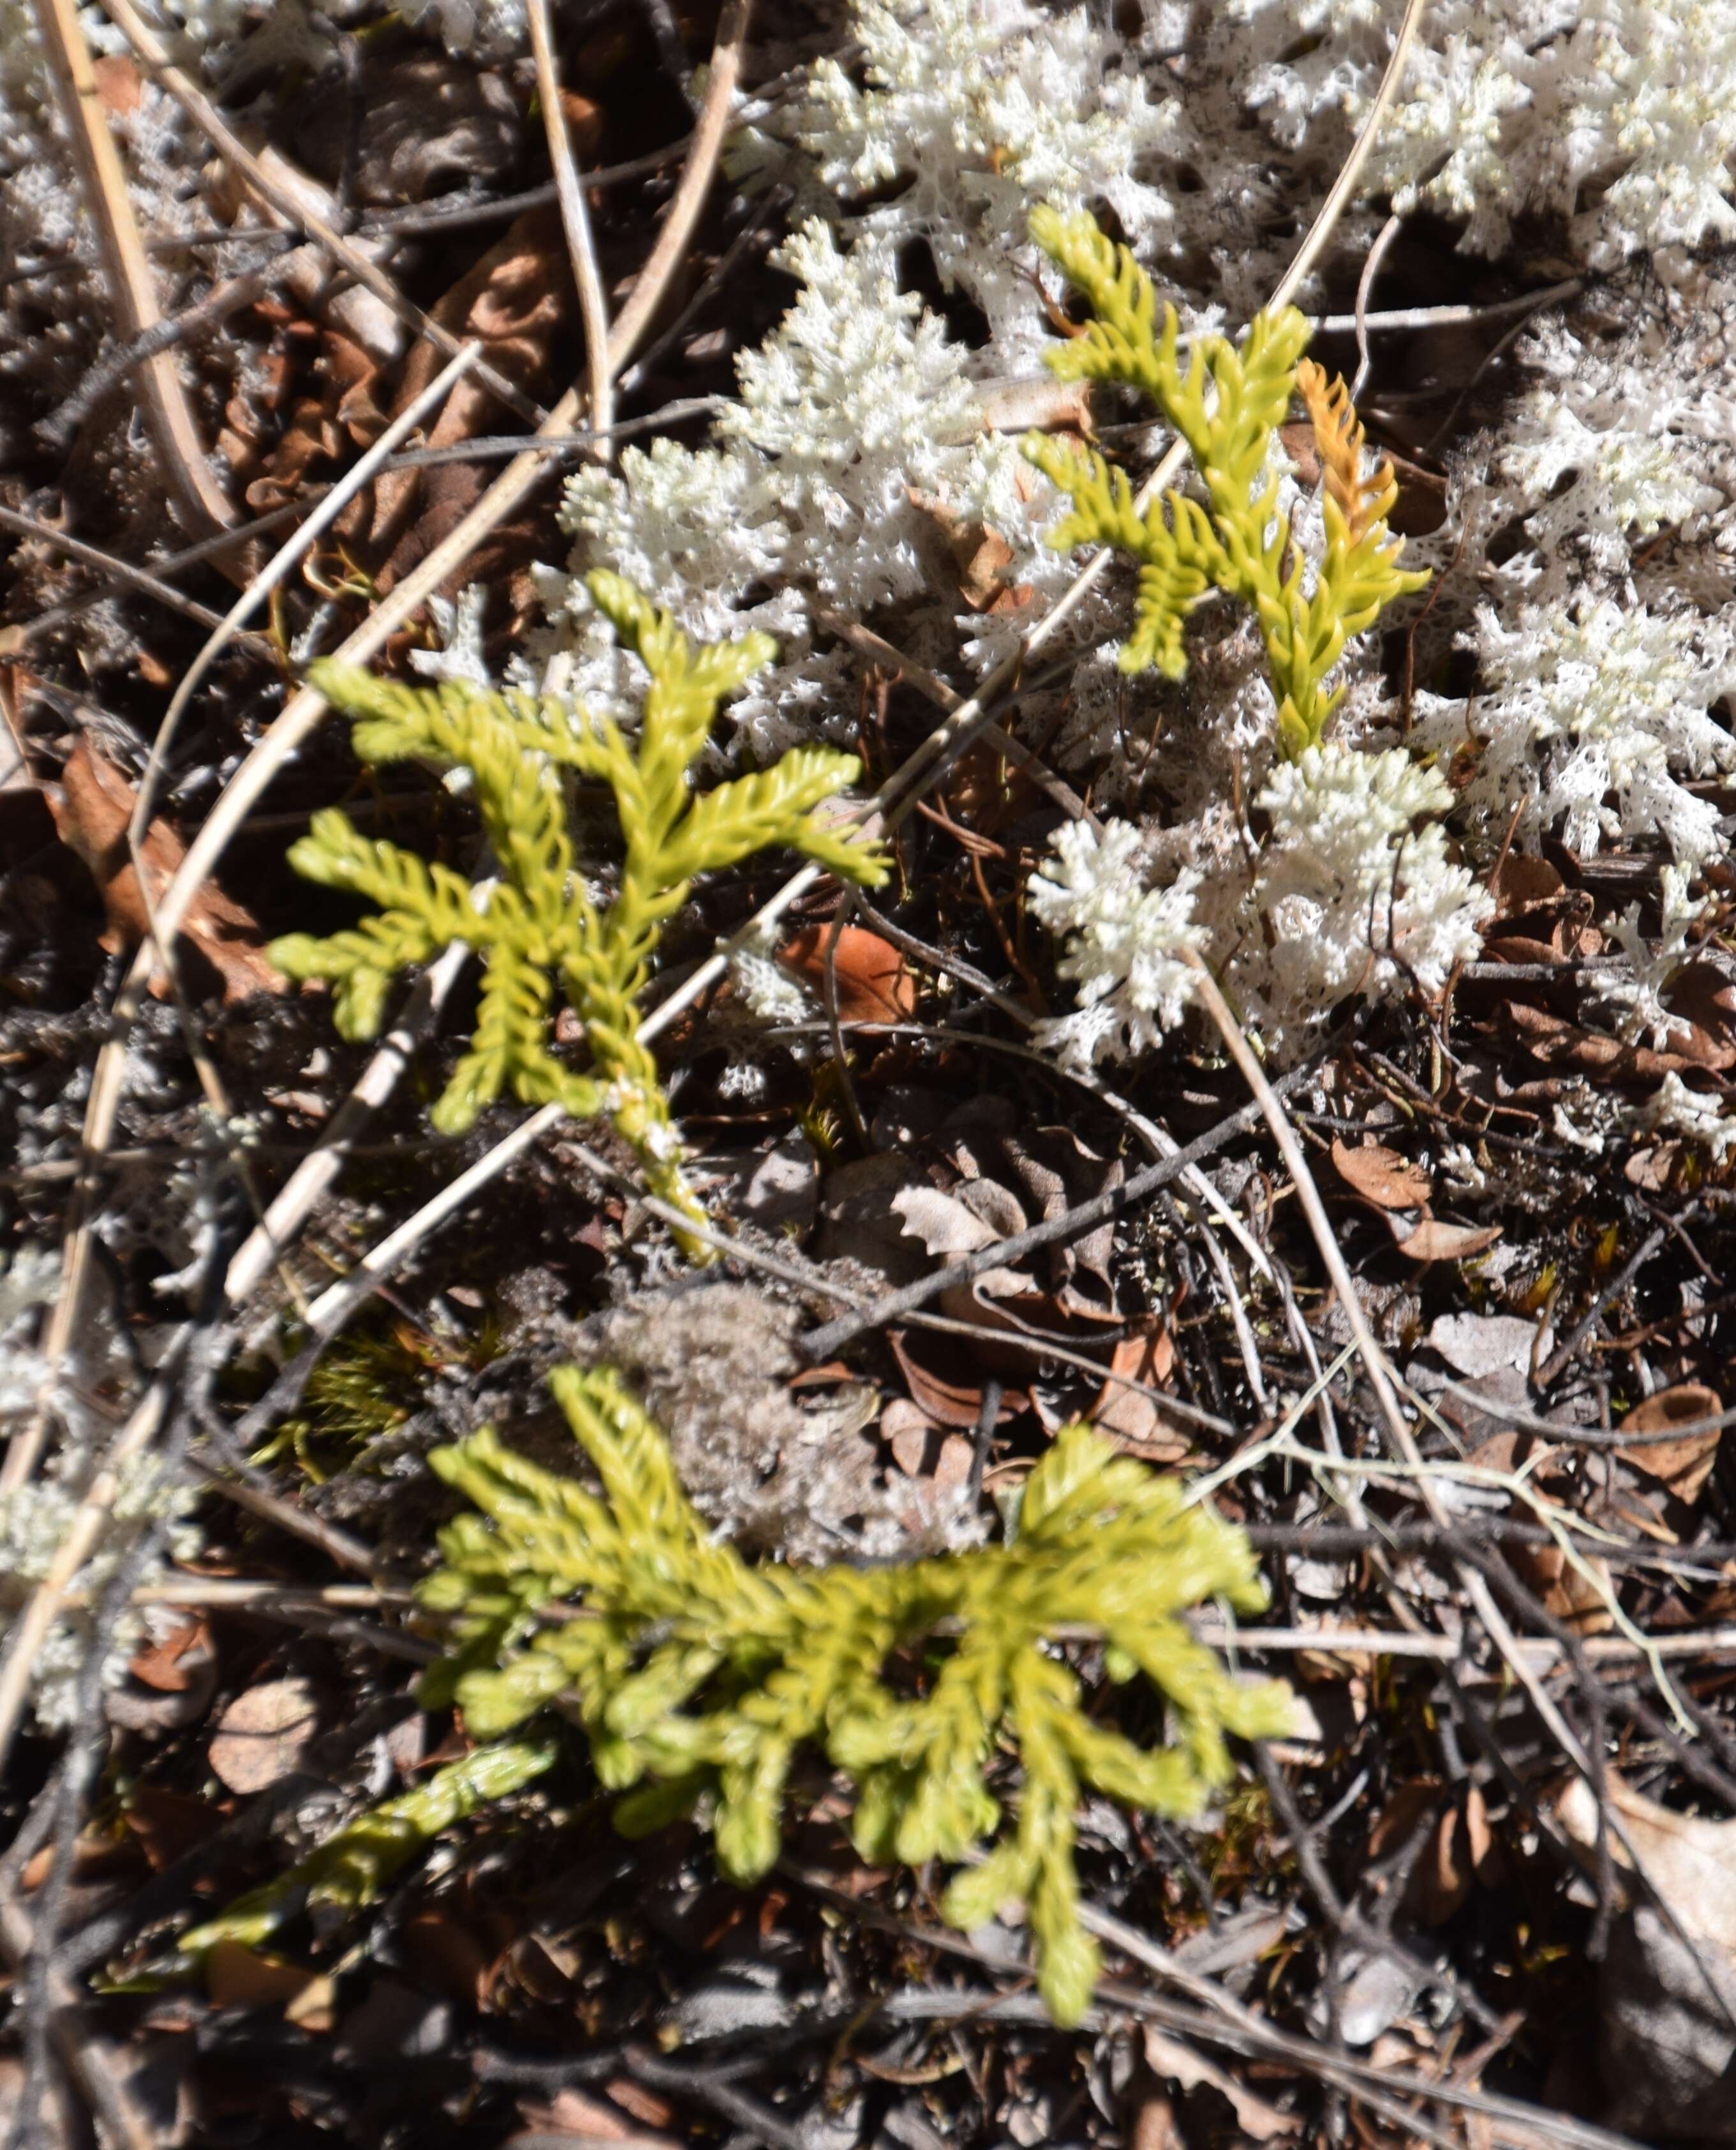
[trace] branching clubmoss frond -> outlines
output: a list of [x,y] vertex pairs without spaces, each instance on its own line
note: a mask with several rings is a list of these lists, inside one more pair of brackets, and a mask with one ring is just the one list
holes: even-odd
[[[1127,249],[1113,244],[1089,216],[1038,209],[1030,220],[1034,240],[1092,304],[1097,319],[1047,355],[1051,368],[1063,380],[1093,380],[1133,386],[1152,398],[1187,447],[1207,501],[1172,490],[1140,512],[1125,475],[1088,447],[1036,433],[1027,437],[1026,453],[1072,501],[1073,511],[1047,538],[1059,550],[1088,543],[1112,546],[1140,563],[1134,629],[1119,654],[1124,672],[1156,669],[1178,680],[1186,671],[1183,631],[1190,611],[1215,587],[1250,605],[1259,619],[1277,702],[1279,749],[1291,760],[1320,741],[1341,691],[1325,684],[1349,638],[1368,628],[1385,606],[1428,579],[1397,566],[1403,543],[1385,525],[1397,489],[1388,462],[1364,477],[1362,433],[1345,387],[1301,358],[1310,332],[1305,318],[1293,307],[1256,315],[1241,349],[1220,336],[1196,338],[1184,372],[1178,359],[1178,317],[1166,304],[1160,327],[1151,282]],[[1326,476],[1324,557],[1310,587],[1287,517],[1281,512],[1271,447],[1295,391],[1307,401]]]
[[[358,832],[341,810],[320,812],[289,855],[304,876],[371,899],[380,909],[351,930],[323,939],[295,933],[274,943],[274,958],[291,977],[331,981],[337,1027],[352,1040],[377,1034],[394,976],[462,941],[480,954],[485,971],[473,1039],[431,1114],[442,1132],[460,1133],[507,1090],[529,1104],[557,1103],[578,1118],[607,1113],[638,1154],[653,1192],[699,1223],[704,1215],[680,1171],[680,1150],[653,1055],[638,1039],[638,1007],[665,925],[686,901],[693,879],[777,845],[798,848],[845,880],[876,886],[887,871],[880,851],[817,820],[813,810],[860,775],[855,756],[819,748],[792,750],[771,767],[694,795],[691,779],[721,702],[776,654],[766,635],[697,649],[622,578],[598,571],[588,579],[595,603],[644,664],[650,679],[636,739],[607,718],[457,682],[423,688],[327,664],[313,668],[313,684],[352,721],[357,755],[373,764],[410,759],[468,770],[497,876],[475,886],[449,868]],[[612,902],[594,902],[576,865],[562,780],[563,769],[607,786],[614,796],[624,850]],[[550,1048],[558,990],[583,1024],[593,1071],[570,1070]]]
[[375,1900],[391,1878],[443,1831],[481,1809],[507,1797],[552,1766],[557,1751],[553,1746],[529,1742],[504,1742],[475,1751],[437,1772],[425,1782],[356,1817],[288,1871],[231,1903],[219,1915],[182,1935],[178,1951],[184,1961],[196,1961],[225,1941],[257,1950],[288,1922],[306,1912],[351,1914]]
[[[1012,1545],[890,1567],[754,1566],[709,1536],[679,1486],[664,1437],[613,1373],[564,1369],[552,1381],[601,1490],[540,1468],[484,1431],[430,1460],[477,1507],[442,1532],[444,1566],[421,1589],[424,1603],[452,1617],[463,1647],[423,1683],[431,1705],[457,1700],[473,1737],[498,1740],[560,1695],[587,1729],[598,1776],[628,1794],[617,1816],[629,1834],[654,1829],[705,1802],[713,1809],[719,1864],[737,1882],[759,1880],[777,1860],[786,1785],[804,1747],[822,1754],[856,1784],[854,1837],[865,1860],[960,1864],[943,1903],[949,1920],[971,1930],[1012,1901],[1024,1904],[1038,1951],[1040,1987],[1058,2021],[1077,2021],[1093,1991],[1098,1955],[1079,1921],[1073,1856],[1077,1807],[1086,1788],[1163,1816],[1194,1815],[1232,1771],[1225,1736],[1275,1733],[1288,1718],[1284,1689],[1238,1684],[1183,1622],[1185,1608],[1214,1596],[1249,1612],[1266,1597],[1243,1534],[1082,1425],[1063,1430],[1027,1481]],[[1062,1642],[1098,1644],[1111,1681],[1148,1680],[1168,1711],[1170,1744],[1146,1749],[1087,1711],[1079,1678],[1061,1656]],[[1020,1765],[1015,1815],[1006,1821],[987,1774],[1002,1754]]]

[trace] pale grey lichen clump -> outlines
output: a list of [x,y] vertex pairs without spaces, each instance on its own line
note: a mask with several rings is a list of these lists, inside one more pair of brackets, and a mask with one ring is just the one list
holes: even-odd
[[[1552,213],[1567,220],[1572,246],[1589,267],[1611,268],[1634,253],[1736,235],[1728,160],[1736,144],[1736,18],[1716,0],[1649,6],[1642,0],[1435,0],[1426,13],[1402,94],[1377,149],[1369,181],[1401,214],[1429,209],[1462,224],[1465,248],[1492,255],[1507,246],[1516,217]],[[1378,0],[1229,0],[1225,16],[1274,56],[1249,74],[1248,100],[1279,139],[1299,145],[1325,124],[1355,127],[1372,97],[1385,60],[1395,12]]]

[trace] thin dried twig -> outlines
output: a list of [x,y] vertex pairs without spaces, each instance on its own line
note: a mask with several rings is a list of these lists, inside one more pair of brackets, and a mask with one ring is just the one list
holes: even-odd
[[588,209],[567,124],[549,18],[548,0],[527,0],[527,16],[538,93],[560,213],[579,300],[585,342],[592,427],[606,437],[613,418],[613,373],[610,363],[608,308]]
[[1371,366],[1368,340],[1367,299],[1373,288],[1387,251],[1403,228],[1403,219],[1395,214],[1389,217],[1370,250],[1359,280],[1354,317],[1359,363],[1348,391],[1350,402],[1354,405],[1365,386]]
[[210,628],[220,624],[220,616],[209,608],[188,597],[156,575],[8,507],[0,507],[0,527],[41,543],[98,571],[117,583],[134,588],[161,605]]
[[[1464,1665],[1466,1648],[1461,1637],[1429,1633],[1400,1633],[1371,1628],[1267,1628],[1239,1626],[1204,1614],[1193,1623],[1201,1638],[1217,1645],[1254,1652],[1356,1652]],[[1580,1638],[1579,1645],[1589,1662],[1642,1662],[1654,1654],[1668,1658],[1718,1662],[1736,1658],[1736,1628],[1724,1628],[1645,1636],[1638,1643],[1621,1635]],[[1517,1649],[1530,1664],[1541,1672],[1567,1659],[1567,1645],[1552,1637],[1518,1638]]]
[[[230,1264],[224,1287],[228,1304],[239,1306],[250,1295],[273,1263],[281,1258],[339,1173],[361,1132],[391,1095],[420,1042],[431,1032],[472,953],[464,944],[453,944],[419,977],[406,1006],[372,1055],[315,1148],[300,1160]],[[291,1278],[291,1295],[305,1315],[305,1304]]]
[[[159,2150],[162,2138],[156,2124],[130,2093],[125,2049],[97,2029],[86,2001],[67,1971],[51,1965],[46,1982],[49,2031],[60,2062],[118,2150]],[[36,1943],[33,1922],[15,1900],[0,1903],[0,1949],[16,1971],[29,1962]],[[27,2104],[21,2115],[28,2125],[30,2117]]]
[[[149,334],[161,320],[150,267],[144,250],[118,150],[104,113],[75,0],[34,0],[37,24],[59,98],[113,296],[122,314],[117,339],[125,345]],[[226,528],[235,521],[235,510],[209,468],[192,407],[171,352],[160,350],[144,360],[141,373],[142,402],[165,477],[189,518],[198,531]]]

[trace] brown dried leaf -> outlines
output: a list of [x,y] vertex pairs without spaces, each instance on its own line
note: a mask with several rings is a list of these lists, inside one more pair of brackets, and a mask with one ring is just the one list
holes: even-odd
[[1629,1045],[1602,1032],[1590,1030],[1522,1001],[1509,1001],[1503,1005],[1502,1016],[1534,1057],[1547,1066],[1569,1068],[1621,1083],[1655,1084],[1668,1072],[1684,1072],[1698,1067],[1718,1073],[1736,1066],[1736,1040],[1718,1038],[1698,1023],[1691,1023],[1688,1032],[1673,1031],[1669,1047],[1663,1050]]
[[1393,1855],[1411,1840],[1423,1817],[1435,1807],[1442,1796],[1442,1779],[1431,1776],[1409,1780],[1395,1786],[1370,1830],[1365,1855],[1368,1864],[1375,1865]]
[[[1017,557],[1014,548],[995,530],[978,521],[961,515],[942,498],[913,489],[909,495],[913,505],[929,514],[944,538],[958,573],[960,594],[973,611],[999,613],[1019,608],[1030,599],[1030,584],[1011,585],[1003,573]],[[1022,477],[1019,489],[1029,497],[1029,481]]]
[[[127,832],[138,795],[122,771],[93,751],[88,739],[81,738],[63,770],[60,784],[44,791],[62,842],[83,861],[98,886],[108,926],[100,945],[113,953],[136,946],[149,931],[145,897],[129,849]],[[199,990],[199,956],[216,973],[226,1005],[260,992],[282,992],[287,982],[264,956],[258,924],[251,914],[208,881],[189,909],[182,929],[182,964],[189,989]],[[141,850],[149,901],[159,903],[185,855],[185,846],[164,820],[153,820]],[[165,998],[171,991],[167,974],[159,970],[149,981],[152,994]]]
[[129,1663],[127,1679],[103,1690],[103,1710],[110,1723],[156,1737],[201,1720],[215,1688],[218,1673],[217,1656],[210,1629],[201,1617],[191,1614],[177,1622],[159,1643],[142,1651]]
[[1398,1250],[1409,1259],[1420,1263],[1462,1259],[1486,1249],[1501,1237],[1502,1228],[1498,1226],[1475,1227],[1426,1217],[1411,1234],[1398,1242]]
[[905,1233],[921,1239],[929,1256],[947,1260],[994,1245],[1005,1235],[978,1214],[976,1206],[931,1187],[915,1186],[895,1193],[890,1207],[903,1221]]
[[153,1871],[161,1872],[195,1846],[206,1843],[225,1819],[220,1809],[208,1801],[159,1787],[139,1784],[128,1794],[123,1814],[127,1829],[136,1840]]
[[1684,1154],[1685,1144],[1673,1139],[1635,1149],[1622,1166],[1622,1175],[1629,1184],[1650,1193],[1663,1193],[1669,1186],[1673,1174]]
[[[1648,1476],[1660,1481],[1674,1496],[1690,1506],[1699,1497],[1713,1470],[1722,1436],[1720,1429],[1712,1428],[1675,1440],[1619,1448],[1617,1452],[1624,1462]],[[1668,1388],[1640,1402],[1623,1420],[1621,1431],[1629,1434],[1664,1433],[1673,1426],[1718,1416],[1724,1408],[1718,1393],[1705,1385],[1689,1383]]]
[[1185,2092],[1204,2084],[1219,2092],[1230,2102],[1240,2132],[1253,2141],[1263,2142],[1298,2132],[1300,2120],[1264,2100],[1191,2047],[1150,2024],[1143,2032],[1145,2060],[1155,2075],[1179,2084]]
[[245,1794],[264,1790],[295,1770],[319,1729],[319,1699],[309,1681],[294,1677],[264,1683],[243,1693],[223,1713],[207,1757],[212,1773],[231,1790]]
[[[1704,1819],[1665,1808],[1633,1789],[1614,1769],[1605,1768],[1604,1780],[1608,1803],[1621,1819],[1648,1881],[1686,1931],[1725,1951],[1736,1951],[1736,1820]],[[1577,1845],[1589,1850],[1597,1840],[1596,1799],[1582,1778],[1576,1776],[1557,1800],[1557,1814],[1567,1834]],[[1628,1850],[1612,1833],[1608,1848],[1617,1865],[1632,1868]]]
[[1615,1624],[1612,1612],[1613,1586],[1607,1564],[1596,1556],[1581,1556],[1584,1568],[1571,1564],[1560,1547],[1516,1547],[1509,1554],[1516,1570],[1539,1595],[1547,1612],[1582,1636],[1608,1633]]
[[1489,884],[1501,916],[1510,916],[1552,901],[1564,892],[1567,885],[1559,871],[1547,861],[1516,850],[1510,851]]
[[1139,2098],[1127,2138],[1128,2150],[1188,2150],[1186,2139],[1181,2132],[1171,2100],[1153,2093]]
[[[915,981],[902,955],[881,936],[863,928],[846,926],[838,931],[830,960],[835,979],[838,1016],[842,1023],[882,1023],[906,1021],[916,1012]],[[824,1002],[832,927],[828,924],[801,928],[778,950],[779,960]]]
[[512,2150],[517,2143],[549,2145],[566,2140],[576,2145],[608,2143],[639,2147],[639,2150],[680,2150],[677,2137],[648,2129],[605,2101],[569,2085],[562,2087],[547,2104],[521,2101],[520,2110],[527,2125],[526,2133],[507,2137],[502,2150]]
[[143,88],[142,78],[135,63],[129,56],[117,54],[104,54],[93,58],[91,71],[103,109],[113,117],[124,117],[138,110],[142,100]]
[[204,1675],[199,1660],[213,1655],[209,1628],[202,1615],[193,1614],[179,1624],[161,1640],[139,1651],[129,1662],[127,1670],[132,1678],[161,1693],[182,1693],[196,1686]]
[[1175,1466],[1192,1457],[1192,1441],[1180,1427],[1165,1423],[1160,1405],[1151,1396],[1125,1384],[1133,1380],[1154,1389],[1167,1385],[1174,1365],[1174,1346],[1167,1328],[1158,1325],[1151,1333],[1123,1337],[1113,1348],[1110,1370],[1123,1379],[1107,1381],[1088,1416],[1091,1423],[1116,1443],[1148,1461]]
[[1341,1179],[1362,1199],[1383,1210],[1415,1209],[1426,1205],[1433,1193],[1432,1178],[1424,1168],[1383,1144],[1370,1141],[1355,1149],[1335,1138],[1331,1143],[1331,1158]]
[[255,1952],[234,1941],[219,1941],[206,1956],[204,1966],[209,1997],[216,2007],[279,2006],[304,2030],[330,2031],[335,2021],[336,1986],[331,1977],[289,1961]]
[[[912,1340],[903,1330],[888,1330],[888,1340],[908,1385],[912,1400],[938,1426],[963,1430],[974,1429],[982,1414],[983,1395],[981,1382],[971,1378],[956,1378],[937,1372],[916,1355]],[[997,1423],[1004,1423],[1026,1407],[1027,1399],[1022,1392],[1009,1389],[1003,1392]],[[927,1340],[927,1348],[944,1349],[955,1363],[962,1356],[960,1339],[938,1338]]]
[[906,1476],[915,1477],[921,1474],[931,1444],[939,1431],[923,1408],[908,1398],[895,1397],[887,1401],[880,1421],[880,1433],[889,1446],[898,1468]]
[[493,1954],[471,1928],[442,1910],[431,1910],[416,1914],[403,1927],[404,1960],[414,1965],[419,1976],[426,1978],[442,1991],[468,2007],[478,2004]]
[[1485,940],[1484,954],[1486,960],[1510,964],[1559,966],[1566,963],[1564,951],[1556,944],[1562,934],[1559,925],[1547,943],[1518,933],[1504,934]]
[[[432,310],[432,318],[455,335],[479,341],[489,365],[528,393],[542,398],[554,384],[553,350],[573,310],[573,285],[558,214],[551,207],[522,215]],[[391,554],[377,580],[381,589],[390,589],[434,548],[480,496],[492,473],[486,464],[460,463],[384,477],[376,483],[371,548]],[[426,438],[430,447],[447,445],[497,429],[498,407],[492,391],[472,377],[456,384]],[[402,410],[426,386],[446,361],[437,347],[424,339],[407,360],[392,408]],[[469,557],[462,579],[489,587],[505,563],[497,543]]]

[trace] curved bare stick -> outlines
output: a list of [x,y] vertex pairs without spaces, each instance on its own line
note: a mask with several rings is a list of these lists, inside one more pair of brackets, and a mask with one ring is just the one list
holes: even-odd
[[[60,100],[111,290],[123,316],[118,341],[129,345],[158,326],[162,318],[119,153],[101,103],[89,51],[73,0],[35,0],[36,21]],[[172,353],[162,350],[142,362],[139,376],[144,411],[164,473],[197,535],[232,526],[237,513],[210,471],[191,406]]]
[[[606,431],[613,425],[613,403],[608,347],[608,315],[590,220],[562,102],[560,83],[549,18],[548,0],[527,0],[527,16],[538,93],[560,213],[578,297],[585,339],[591,429]],[[607,445],[599,443],[593,453],[608,457]]]

